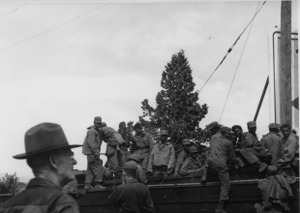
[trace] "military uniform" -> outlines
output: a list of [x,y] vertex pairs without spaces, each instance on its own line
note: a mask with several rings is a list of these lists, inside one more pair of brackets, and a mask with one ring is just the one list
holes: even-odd
[[295,156],[297,152],[299,156],[299,142],[296,137],[292,132],[287,138],[283,138],[282,142],[283,144],[283,149],[282,156],[278,161],[278,165],[279,167],[283,167],[290,168],[290,164],[291,164],[295,157]]
[[[159,143],[155,144],[150,155],[147,172],[151,172],[155,176],[161,176],[166,177],[168,174],[168,170],[169,172],[173,170],[175,165],[175,151],[173,146],[170,142],[166,142],[162,143],[161,140]],[[164,130],[161,130],[161,135],[166,135],[167,137],[168,133]]]
[[125,142],[121,135],[111,127],[104,126],[99,129],[99,131],[101,140],[103,140],[107,143],[106,152],[108,168],[116,172],[121,170],[123,164],[122,161],[122,155],[120,147],[121,144],[125,143]]
[[135,148],[134,153],[139,155],[140,157],[141,163],[143,170],[147,170],[148,163],[149,161],[149,157],[154,145],[152,138],[152,136],[148,133],[144,131],[139,135],[134,135],[133,137],[133,141],[135,141]]
[[101,141],[98,129],[94,126],[90,126],[88,129],[87,135],[84,141],[82,149],[82,153],[87,156],[87,169],[85,177],[85,184],[91,184],[94,182],[99,183],[103,182],[104,174],[104,169],[102,160],[97,158],[96,156],[100,154],[102,141]]
[[[233,143],[229,140],[225,138],[218,132],[210,137],[210,145],[208,155],[208,164],[213,170],[217,172],[219,179],[221,184],[220,189],[219,204],[217,210],[216,208],[216,213],[223,212],[225,212],[224,208],[225,202],[229,200],[228,193],[229,195],[230,185],[230,179],[227,164],[229,160],[235,161],[235,155],[233,149]],[[214,126],[219,124],[217,122],[213,122],[210,126]],[[227,128],[229,132],[231,131],[230,128],[226,127]]]
[[184,176],[184,175],[188,175],[195,172],[199,172],[202,171],[202,172],[206,171],[206,165],[203,161],[200,155],[198,154],[197,149],[196,147],[191,147],[191,154],[193,153],[197,153],[197,157],[195,159],[191,156],[188,157],[184,162],[180,170],[180,174]]
[[262,146],[265,151],[266,155],[271,155],[272,157],[271,165],[277,166],[277,161],[281,158],[282,154],[282,150],[283,148],[282,143],[282,139],[274,132],[269,132],[267,135],[263,136],[263,137],[260,142]]
[[145,176],[145,172],[142,168],[140,164],[140,160],[138,155],[137,154],[133,154],[128,157],[128,161],[124,164],[136,167],[137,178],[138,182],[140,182],[146,184],[147,182],[147,180]]

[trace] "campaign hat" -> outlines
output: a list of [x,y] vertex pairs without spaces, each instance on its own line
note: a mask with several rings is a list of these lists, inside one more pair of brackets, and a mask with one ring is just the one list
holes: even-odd
[[67,139],[61,126],[57,124],[53,123],[41,123],[29,129],[25,134],[25,153],[13,156],[13,158],[18,159],[26,159],[37,154],[43,153],[45,152],[63,148],[74,148],[82,146],[83,145],[71,145],[69,144]]
[[168,137],[168,131],[166,130],[161,130],[160,133],[161,137],[163,135],[167,135]]
[[247,124],[247,125],[249,128],[256,127],[256,122],[254,121],[249,121]]
[[198,153],[198,149],[194,146],[192,146],[189,148],[189,152],[192,153]]
[[94,118],[94,122],[100,124],[102,123],[102,118],[100,116],[97,116]]
[[140,155],[138,154],[131,154],[128,158],[128,160],[133,160],[137,162],[140,162]]
[[133,165],[129,162],[125,162],[123,168],[124,169],[135,169],[136,171],[137,167],[134,165]]
[[188,139],[183,139],[182,144],[185,145],[190,145],[191,143],[192,142]]
[[207,129],[210,130],[213,128],[217,126],[219,126],[218,122],[215,121],[207,125],[206,126]]
[[230,133],[228,134],[232,133],[230,128],[225,126],[224,125],[221,129],[221,132]]
[[278,129],[278,125],[275,123],[270,123],[268,127],[270,128],[268,129]]

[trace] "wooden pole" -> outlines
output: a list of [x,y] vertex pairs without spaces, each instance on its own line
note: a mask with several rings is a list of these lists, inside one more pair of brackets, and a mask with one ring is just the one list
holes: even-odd
[[280,50],[280,70],[279,74],[280,104],[280,118],[281,124],[286,123],[292,125],[292,121],[291,88],[291,1],[282,1],[281,6],[281,27]]

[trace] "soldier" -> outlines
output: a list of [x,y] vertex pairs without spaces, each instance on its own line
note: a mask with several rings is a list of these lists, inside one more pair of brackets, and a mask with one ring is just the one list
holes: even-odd
[[27,163],[32,170],[35,177],[28,183],[25,190],[23,190],[17,195],[11,198],[0,206],[0,213],[9,212],[54,212],[75,213],[79,213],[79,207],[75,200],[70,196],[62,192],[62,189],[66,184],[75,179],[72,169],[75,162],[75,159],[71,157],[72,155],[71,149],[82,145],[69,145],[67,139],[61,126],[53,123],[41,123],[41,124],[34,126],[25,133],[25,147],[26,153],[13,156],[16,159],[26,159]]
[[238,141],[236,151],[239,151],[242,156],[247,160],[247,162],[251,164],[251,165],[256,164],[260,167],[259,168],[258,172],[262,172],[267,168],[267,164],[263,162],[261,162],[259,158],[261,158],[265,156],[265,151],[259,142],[256,135],[256,122],[252,121],[251,121],[247,123],[248,128],[248,132],[244,133],[244,134],[241,141]]
[[138,183],[136,179],[136,166],[127,165],[125,162],[123,169],[123,173],[122,177],[123,183],[116,188],[108,198],[108,200],[112,205],[120,207],[120,212],[148,213],[155,213],[155,210],[150,192],[148,188],[145,184]]
[[142,130],[142,128],[140,123],[136,123],[133,128],[136,132],[136,133],[131,139],[132,142],[134,147],[133,150],[134,153],[139,155],[140,157],[142,167],[145,172],[147,171],[148,161],[149,163],[149,157],[154,145],[152,138],[152,136],[148,133]]
[[136,166],[137,172],[136,170],[137,174],[137,180],[138,182],[146,184],[147,182],[147,180],[145,176],[145,172],[144,172],[140,163],[140,158],[138,154],[133,154],[128,157],[128,161],[125,164],[127,165]]
[[[226,213],[225,207],[229,199],[228,195],[230,188],[230,179],[227,165],[228,161],[235,161],[235,155],[233,149],[233,143],[229,140],[225,138],[221,135],[220,128],[219,124],[217,122],[213,122],[207,126],[207,130],[211,133],[209,152],[208,155],[208,166],[212,168],[218,175],[221,184],[220,188],[220,192],[219,203],[215,213]],[[226,127],[223,127],[223,132],[230,131],[230,128]]]
[[[296,137],[292,132],[291,134],[291,126],[288,124],[284,124],[281,126],[281,130],[284,137],[282,141],[283,145],[283,151],[282,156],[278,161],[278,168],[281,169],[286,169],[290,176],[295,176],[291,166],[294,164],[295,166],[297,163],[296,161],[298,161],[298,165],[299,167],[299,143]],[[297,158],[298,156],[298,160]]]
[[267,167],[267,173],[266,178],[258,180],[258,188],[260,189],[263,201],[262,204],[258,203],[255,204],[256,213],[271,212],[283,212],[291,210],[288,201],[290,200],[291,201],[294,196],[290,186],[287,180],[283,175],[279,174],[278,175],[278,170],[276,166],[271,165]]
[[205,172],[206,174],[206,166],[205,162],[203,162],[198,152],[198,150],[195,146],[191,146],[189,150],[190,155],[184,162],[180,170],[180,174],[184,176],[187,175],[198,172],[202,172],[201,173],[202,176]]
[[277,166],[277,161],[281,158],[282,152],[282,140],[278,134],[278,126],[276,123],[273,123],[269,124],[269,133],[266,135],[264,135],[260,142],[262,146],[265,150],[266,155],[268,155],[272,156],[271,165]]
[[122,157],[122,163],[126,162],[127,161],[130,154],[129,150],[128,150],[130,146],[130,139],[132,136],[130,132],[128,130],[126,126],[126,124],[123,120],[123,122],[120,122],[119,125],[118,133],[120,133],[125,142],[126,143],[123,143],[121,147]]
[[182,147],[180,149],[178,154],[176,158],[175,169],[174,176],[178,176],[180,170],[182,166],[184,161],[186,160],[188,156],[189,150],[192,144],[191,143],[189,139],[183,139],[182,143]]
[[[102,123],[102,118],[98,116],[97,115],[94,119],[94,125],[88,127],[88,131],[84,141],[82,149],[82,153],[87,156],[87,169],[85,177],[85,186],[84,190],[87,191],[95,189],[96,190],[102,190],[106,188],[103,185],[104,178],[105,174],[105,170],[103,166],[103,162],[100,158],[101,147],[102,141],[100,138],[100,134],[98,130]],[[95,188],[91,185],[95,182]]]
[[111,127],[108,127],[104,121],[100,126],[99,131],[101,140],[102,140],[107,143],[106,152],[107,159],[107,163],[109,170],[110,170],[117,173],[120,172],[123,164],[122,159],[121,146],[126,143],[125,142],[123,138],[120,133],[119,133]]
[[167,141],[168,135],[168,131],[166,130],[161,130],[160,135],[160,142],[154,145],[154,146],[150,155],[150,157],[148,165],[147,173],[151,175],[164,177],[165,178],[169,175],[173,173],[174,169],[175,161],[175,151],[173,145],[169,142]]

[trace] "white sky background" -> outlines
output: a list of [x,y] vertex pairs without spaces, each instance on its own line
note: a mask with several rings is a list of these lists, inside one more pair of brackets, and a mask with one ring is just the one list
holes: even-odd
[[[138,116],[142,115],[141,103],[145,98],[149,99],[151,105],[155,107],[155,97],[160,88],[161,75],[165,65],[170,61],[173,54],[183,49],[193,71],[195,90],[199,90],[252,18],[258,6],[258,1],[225,1],[182,3],[113,3],[105,6],[101,3],[84,3],[78,4],[59,1],[55,4],[35,3],[38,1],[17,1],[10,3],[0,1],[0,101],[0,122],[1,136],[0,173],[16,173],[24,182],[33,176],[25,161],[16,160],[11,157],[24,152],[24,134],[31,127],[42,122],[53,122],[62,125],[70,144],[82,144],[86,133],[86,128],[92,124],[94,116],[100,115],[107,124],[117,130],[120,121],[138,121]],[[255,20],[220,124],[228,126],[239,124],[246,130],[246,123],[253,119],[270,67],[268,60],[269,36],[276,26],[280,27],[281,1],[267,1]],[[209,107],[208,115],[200,123],[201,128],[213,121],[219,121],[223,105],[249,31],[249,27],[227,58],[199,95],[199,104],[206,103]],[[269,112],[269,98],[267,92],[258,120],[258,136],[267,133],[267,125],[271,122]],[[74,153],[79,165],[74,167],[81,170],[86,169],[86,159],[81,153],[81,148],[76,148]],[[292,12],[292,30],[298,30],[298,6],[294,0]],[[102,5],[105,7],[89,13]],[[101,152],[105,152],[104,145]]]

